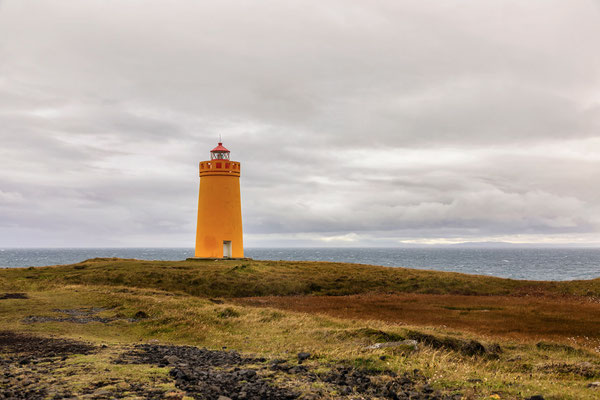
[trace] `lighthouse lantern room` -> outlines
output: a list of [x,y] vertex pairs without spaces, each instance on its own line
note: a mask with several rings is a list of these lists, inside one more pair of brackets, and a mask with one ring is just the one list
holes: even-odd
[[211,150],[211,160],[220,159],[230,160],[230,151],[223,146],[221,142],[219,142],[217,147]]

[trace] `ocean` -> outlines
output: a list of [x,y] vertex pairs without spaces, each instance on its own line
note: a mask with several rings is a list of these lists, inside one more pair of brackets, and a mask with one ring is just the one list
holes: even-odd
[[[559,280],[591,279],[600,277],[600,248],[475,248],[441,247],[439,248],[245,248],[245,255],[254,259],[271,260],[307,260],[361,263],[394,267],[401,267],[447,271],[494,276],[514,279],[537,280]],[[20,267],[39,266],[74,263],[94,257],[109,257],[132,258],[148,260],[180,260],[193,256],[193,249],[187,248],[34,248],[24,249],[0,248],[0,267]]]

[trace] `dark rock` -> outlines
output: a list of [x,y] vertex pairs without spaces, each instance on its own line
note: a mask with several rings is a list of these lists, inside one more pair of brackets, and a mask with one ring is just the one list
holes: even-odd
[[424,385],[421,389],[422,391],[426,393],[430,393],[434,391],[432,387],[428,385]]
[[179,362],[179,358],[175,356],[167,356],[162,360],[168,365],[174,365],[178,363]]
[[7,299],[28,299],[28,296],[25,294],[27,293],[2,293],[4,294],[0,294],[0,300]]
[[135,319],[145,319],[149,318],[149,316],[146,312],[139,310],[141,311],[136,312],[134,316],[132,317]]
[[239,374],[243,376],[243,377],[247,379],[251,379],[255,377],[256,375],[256,371],[251,369],[246,369],[248,370],[243,370],[239,371]]
[[531,396],[525,399],[526,400],[544,400],[544,397],[541,395],[533,395],[535,396]]
[[299,363],[300,362],[302,362],[306,360],[311,357],[311,354],[307,352],[301,352],[297,355]]
[[465,343],[461,346],[461,352],[466,355],[468,356],[481,355],[486,353],[486,349],[485,348],[482,344],[474,340],[470,340],[469,342]]
[[352,389],[348,386],[342,386],[339,391],[341,395],[348,395],[352,393]]

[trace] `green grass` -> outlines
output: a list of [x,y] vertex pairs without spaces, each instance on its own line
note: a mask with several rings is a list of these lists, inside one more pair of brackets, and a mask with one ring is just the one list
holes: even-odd
[[92,259],[76,264],[58,267],[16,268],[0,270],[0,287],[4,290],[25,290],[58,287],[69,284],[86,285],[101,285],[149,288],[204,297],[241,297],[275,295],[346,295],[364,293],[411,293],[434,294],[491,295],[553,294],[600,297],[600,279],[564,282],[525,281],[447,272],[383,267],[342,263],[270,261],[148,261],[113,259]]

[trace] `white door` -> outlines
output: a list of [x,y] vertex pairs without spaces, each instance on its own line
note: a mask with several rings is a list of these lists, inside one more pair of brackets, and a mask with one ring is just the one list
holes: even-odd
[[232,248],[231,241],[223,241],[223,257],[225,257],[230,258],[232,255]]

